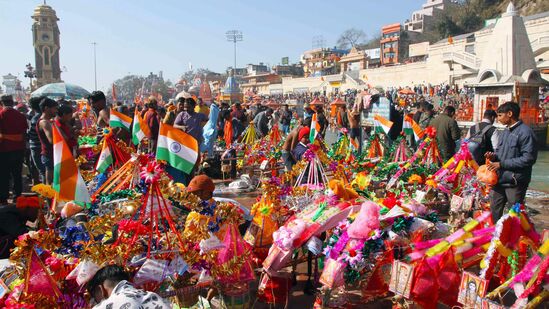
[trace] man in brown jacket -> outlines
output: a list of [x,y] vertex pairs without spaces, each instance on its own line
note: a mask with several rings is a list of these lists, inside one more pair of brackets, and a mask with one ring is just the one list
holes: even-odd
[[450,159],[456,152],[456,141],[460,139],[461,134],[460,129],[457,122],[454,118],[456,112],[454,106],[446,106],[443,112],[430,121],[430,125],[436,129],[436,137],[439,149],[443,160],[446,161]]

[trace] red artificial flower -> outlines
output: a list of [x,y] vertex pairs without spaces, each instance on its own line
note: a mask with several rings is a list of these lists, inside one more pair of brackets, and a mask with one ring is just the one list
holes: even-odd
[[424,131],[425,131],[425,132],[430,138],[434,138],[435,137],[437,133],[435,128],[431,126],[427,126],[429,127],[426,127]]
[[387,197],[383,199],[383,206],[384,206],[390,209],[394,207],[397,203],[397,199],[393,197]]

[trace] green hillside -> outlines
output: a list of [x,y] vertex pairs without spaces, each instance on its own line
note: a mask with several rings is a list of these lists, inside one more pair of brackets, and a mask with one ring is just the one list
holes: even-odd
[[[420,39],[422,39],[433,42],[452,36],[476,31],[482,28],[485,20],[495,18],[499,16],[506,11],[509,1],[493,0],[460,0],[457,9],[449,10],[441,16],[439,16],[433,28],[425,32]],[[549,11],[549,0],[514,0],[513,2],[520,15],[527,16]]]
[[[545,0],[516,0],[513,2],[521,15],[526,16],[532,15],[544,12],[549,11],[549,1]],[[495,2],[499,2],[496,6],[498,12],[505,12],[506,8],[508,4],[508,1],[492,1]]]

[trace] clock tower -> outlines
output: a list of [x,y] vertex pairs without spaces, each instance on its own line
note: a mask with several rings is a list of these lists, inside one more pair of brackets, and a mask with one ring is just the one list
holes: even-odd
[[59,58],[60,43],[59,36],[60,32],[57,23],[58,19],[54,10],[44,2],[44,4],[37,6],[32,17],[34,21],[32,26],[33,40],[33,44],[35,52],[35,57],[36,79],[37,87],[50,83],[61,82],[61,74]]

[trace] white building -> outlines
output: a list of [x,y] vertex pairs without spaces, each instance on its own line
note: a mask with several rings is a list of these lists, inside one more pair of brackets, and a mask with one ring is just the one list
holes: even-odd
[[455,5],[455,1],[449,0],[427,0],[426,4],[423,4],[421,10],[414,11],[410,19],[404,23],[404,29],[408,31],[422,32],[426,29],[430,28],[434,23],[435,19],[439,14]]
[[528,124],[536,124],[539,119],[539,87],[549,83],[542,79],[535,62],[533,50],[523,20],[519,15],[511,2],[506,11],[495,25],[488,44],[489,48],[485,48],[475,82],[475,96],[474,121],[480,121],[484,110],[490,108],[494,109],[505,101],[517,101],[521,107],[521,120]]
[[[481,57],[487,53],[491,56],[494,46],[490,42],[496,25],[492,23],[474,33],[469,33],[453,37],[453,43],[449,43],[447,39],[442,40],[434,44],[422,43],[410,45],[410,54],[418,61],[406,64],[366,69],[321,77],[297,78],[282,78],[282,87],[284,92],[323,91],[330,93],[336,89],[340,91],[351,88],[361,88],[365,86],[388,88],[389,87],[403,87],[424,84],[436,85],[441,84],[457,84],[461,86],[477,83],[477,79],[482,61]],[[544,79],[549,80],[549,75],[543,73],[549,71],[549,12],[524,17],[516,17],[523,20],[525,29],[533,54],[521,54],[520,57],[535,58],[526,61],[533,61]],[[504,54],[497,54],[501,57],[508,57]],[[273,87],[281,88],[273,84]]]
[[7,73],[9,74],[3,76],[3,81],[2,83],[5,87],[5,93],[8,95],[12,95],[12,96],[16,94],[16,87],[18,79],[18,78],[10,73]]

